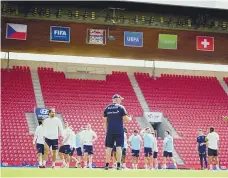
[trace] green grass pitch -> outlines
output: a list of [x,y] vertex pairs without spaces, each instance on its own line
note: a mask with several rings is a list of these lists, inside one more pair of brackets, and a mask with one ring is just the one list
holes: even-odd
[[79,169],[69,168],[71,169],[57,168],[53,169],[49,168],[44,169],[32,168],[1,168],[1,177],[91,177],[89,178],[96,177],[132,177],[136,178],[147,177],[151,177],[155,178],[158,177],[192,177],[203,177],[207,178],[212,177],[224,177],[228,178],[228,171],[212,171],[204,170],[206,171],[186,170],[156,170],[158,171],[152,170],[124,170],[120,171],[109,169],[111,170],[106,171],[102,169],[92,169],[94,170],[86,169]]

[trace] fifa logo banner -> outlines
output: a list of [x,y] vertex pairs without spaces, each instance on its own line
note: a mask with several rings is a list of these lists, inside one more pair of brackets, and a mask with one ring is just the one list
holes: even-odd
[[133,47],[143,47],[143,33],[141,32],[131,32],[125,31],[124,34],[124,46]]
[[50,41],[57,42],[70,42],[70,29],[69,27],[65,27],[51,26],[50,29]]
[[48,114],[49,109],[45,108],[35,108],[35,114],[38,120],[41,120],[49,117],[49,112]]
[[160,49],[169,49],[176,50],[177,48],[177,35],[163,34],[159,34],[158,47]]
[[100,29],[87,29],[87,41],[86,39],[87,44],[103,45],[106,45],[106,30]]

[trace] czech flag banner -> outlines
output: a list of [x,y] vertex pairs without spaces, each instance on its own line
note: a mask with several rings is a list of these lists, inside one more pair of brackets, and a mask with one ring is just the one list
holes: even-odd
[[26,40],[27,34],[27,25],[21,24],[19,24],[7,23],[6,30],[6,38],[9,39],[24,40]]

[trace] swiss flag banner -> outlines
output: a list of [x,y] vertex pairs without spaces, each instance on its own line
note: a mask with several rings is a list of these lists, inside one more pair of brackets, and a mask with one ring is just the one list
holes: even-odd
[[214,51],[214,37],[202,36],[197,36],[196,39],[196,49],[202,51]]

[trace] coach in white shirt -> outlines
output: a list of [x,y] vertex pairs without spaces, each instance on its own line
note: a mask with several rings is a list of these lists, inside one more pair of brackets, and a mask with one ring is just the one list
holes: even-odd
[[218,153],[219,145],[219,135],[215,132],[213,127],[210,127],[210,133],[207,135],[206,140],[208,144],[208,159],[210,167],[210,171],[211,170],[213,169],[212,165],[213,159],[214,157],[216,161],[216,169],[219,170],[220,170],[219,165]]
[[51,146],[52,150],[52,168],[56,167],[55,166],[56,157],[58,148],[58,140],[59,134],[62,135],[63,135],[63,127],[60,119],[56,117],[55,116],[55,111],[51,109],[49,111],[49,117],[44,120],[43,125],[44,133],[45,145],[44,143],[45,148],[45,152],[44,156],[45,158],[44,165],[45,165],[47,160],[48,152]]
[[97,135],[92,129],[90,124],[87,124],[87,126],[86,130],[82,131],[81,136],[82,141],[83,141],[84,157],[84,168],[88,167],[87,166],[87,157],[89,157],[89,168],[92,168],[92,164],[93,150],[93,144],[97,139]]
[[41,168],[43,167],[43,163],[42,160],[43,162],[44,150],[44,141],[43,128],[42,121],[43,123],[42,119],[40,122],[39,120],[39,125],[36,129],[34,136],[33,143],[34,147],[36,147],[38,153],[39,167]]

